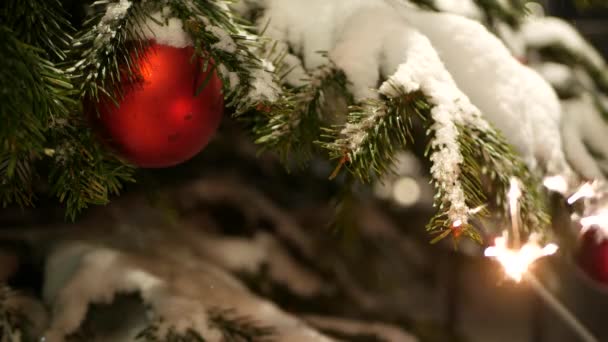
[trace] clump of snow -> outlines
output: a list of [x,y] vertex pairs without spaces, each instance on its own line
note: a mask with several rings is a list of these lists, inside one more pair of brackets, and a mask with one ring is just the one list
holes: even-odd
[[563,88],[568,86],[573,80],[574,75],[573,70],[569,67],[563,64],[551,62],[546,62],[537,65],[533,65],[533,68],[548,82],[555,88]]
[[531,64],[531,66],[537,72],[559,92],[561,91],[578,93],[581,89],[584,81],[579,78],[575,69],[571,68],[563,64],[551,62],[543,62],[545,63]]
[[[343,70],[352,83],[350,89],[357,99],[362,99],[373,95],[371,89],[377,86],[378,77],[373,76],[378,73],[380,41],[378,30],[387,30],[383,24],[383,15],[387,14],[394,17],[383,1],[367,0],[341,0],[328,2],[324,0],[258,0],[248,2],[250,6],[239,7],[244,12],[257,7],[265,10],[262,16],[257,20],[256,25],[260,31],[266,28],[265,35],[292,48],[295,55],[301,56],[303,67],[310,72],[329,63],[326,58],[320,51],[327,51],[335,64]],[[305,73],[298,68],[297,75],[291,81],[299,81]],[[311,25],[308,18],[315,18],[315,24]],[[300,63],[294,63],[299,67]]]
[[263,69],[253,69],[252,72],[251,89],[248,95],[248,98],[255,103],[263,101],[268,101],[272,102],[278,99],[280,90],[278,85],[275,81],[273,72]]
[[435,0],[434,3],[437,8],[438,9],[443,12],[447,12],[464,16],[472,19],[479,20],[483,19],[483,13],[473,0]]
[[[405,1],[395,0],[376,1],[370,0],[252,0],[237,8],[245,14],[257,7],[265,11],[256,24],[260,30],[268,25],[265,35],[291,47],[294,54],[302,57],[302,66],[309,72],[328,62],[317,51],[326,51],[336,66],[343,71],[349,80],[349,89],[356,101],[378,97],[377,85],[398,71],[400,84],[406,92],[409,86],[416,84],[424,90],[436,106],[432,114],[447,125],[443,112],[451,112],[452,120],[462,120],[465,124],[488,129],[487,124],[481,115],[501,131],[522,156],[531,169],[552,174],[570,174],[571,170],[564,155],[560,134],[561,108],[555,92],[538,74],[515,59],[502,42],[478,22],[455,14],[419,11]],[[406,54],[412,35],[404,32],[414,29],[430,40],[431,47],[420,53],[436,50],[440,63],[422,61],[412,64],[408,59],[417,53]],[[441,0],[439,6],[472,15],[476,6],[469,1],[463,2]],[[351,140],[353,147],[365,139],[364,135],[355,133],[362,127],[346,126],[345,133],[354,135]],[[431,88],[425,78],[438,77],[437,68],[445,69],[445,74]],[[457,164],[458,159],[451,153],[440,158]],[[359,125],[371,125],[376,118],[372,117]],[[522,41],[516,41],[513,46],[522,51]],[[418,67],[435,76],[423,76]],[[445,133],[452,131],[446,126],[437,130]],[[409,64],[417,67],[405,67],[400,72],[401,65]],[[308,18],[315,18],[315,25],[310,25]],[[508,2],[502,1],[501,6],[508,6]],[[446,108],[448,101],[455,103]]]
[[114,3],[109,4],[106,9],[106,12],[97,25],[96,24],[97,35],[95,38],[94,44],[96,48],[101,48],[107,45],[110,40],[117,34],[111,27],[111,23],[121,19],[126,15],[128,10],[132,4],[130,1],[125,0],[121,0],[121,1]]
[[50,325],[45,334],[46,342],[62,342],[66,336],[77,331],[85,318],[90,303],[112,303],[117,294],[139,292],[144,303],[151,306],[155,314],[163,318],[166,325],[161,331],[161,338],[167,333],[169,327],[175,328],[177,332],[185,333],[186,329],[192,329],[204,336],[211,335],[219,336],[219,332],[213,332],[207,325],[206,310],[195,305],[189,299],[172,296],[165,282],[154,275],[138,267],[134,260],[115,250],[74,243],[58,250],[58,254],[51,257],[45,272],[47,280],[44,290],[47,303],[54,307]]
[[180,334],[192,329],[207,341],[222,341],[222,333],[216,328],[210,326],[208,312],[212,309],[236,309],[238,315],[255,319],[260,325],[274,327],[276,340],[297,342],[314,341],[331,341],[299,320],[287,314],[274,305],[257,297],[249,291],[231,275],[202,258],[197,248],[202,246],[191,242],[205,238],[194,233],[184,235],[185,231],[166,228],[155,232],[162,235],[148,241],[145,250],[137,247],[137,241],[123,235],[122,250],[115,249],[97,240],[95,245],[81,242],[66,242],[52,254],[46,266],[45,279],[45,300],[52,309],[51,322],[45,334],[46,342],[60,342],[80,327],[92,303],[113,303],[118,294],[137,293],[144,304],[150,308],[149,313],[142,317],[140,330],[131,327],[121,339],[111,339],[117,342],[134,340],[134,335],[150,324],[158,324],[157,338],[164,340],[170,329]]
[[[460,169],[463,159],[458,140],[459,131],[456,124],[475,123],[481,124],[479,129],[484,130],[489,129],[479,117],[479,112],[469,101],[467,97],[460,91],[444,67],[428,39],[415,30],[404,28],[400,33],[402,50],[399,54],[405,54],[402,59],[406,62],[397,67],[397,71],[380,88],[380,93],[390,97],[400,96],[401,92],[408,93],[420,90],[426,95],[433,107],[431,111],[433,122],[431,128],[434,132],[434,138],[431,143],[434,150],[430,158],[433,163],[431,170],[432,175],[450,203],[448,214],[451,221],[467,223],[470,210],[465,202],[465,195],[459,177],[461,173]],[[401,59],[390,58],[388,59],[396,61]]]
[[129,0],[119,0],[121,1],[109,4],[104,15],[101,20],[102,24],[106,23],[110,21],[119,19],[123,17],[132,4]]
[[344,136],[347,141],[347,148],[351,151],[356,154],[360,153],[364,143],[368,136],[368,132],[377,124],[377,121],[386,116],[387,112],[380,110],[374,110],[374,112],[361,121],[356,123],[346,123],[344,127],[341,131],[341,136]]
[[525,58],[527,53],[526,48],[526,43],[520,33],[507,24],[503,22],[497,22],[495,25],[497,36],[502,40],[506,47],[510,50],[514,57],[521,60]]
[[538,74],[515,59],[501,41],[480,24],[466,18],[446,13],[436,13],[416,11],[403,8],[399,11],[407,21],[428,37],[440,56],[443,63],[459,87],[486,118],[504,133],[510,143],[516,147],[530,168],[544,170],[550,174],[572,174],[563,152],[559,128],[561,113],[560,105],[554,90]]
[[601,69],[605,68],[605,62],[601,56],[577,31],[571,24],[561,19],[553,17],[531,17],[524,22],[521,28],[521,33],[527,43],[530,47],[540,48],[555,45],[563,46],[565,48],[578,55],[581,55],[596,68]]
[[207,25],[205,28],[205,30],[213,34],[219,41],[212,45],[212,48],[222,50],[228,53],[235,53],[237,47],[231,35],[224,29],[217,26]]
[[151,14],[151,18],[148,18],[142,26],[142,29],[144,37],[151,40],[155,40],[159,44],[166,45],[178,48],[181,48],[193,45],[191,37],[183,30],[183,22],[177,18],[171,16],[171,11],[169,7],[165,7],[161,11]]
[[219,64],[218,66],[218,70],[219,74],[223,76],[224,78],[228,80],[228,82],[230,89],[234,90],[240,83],[240,79],[239,75],[235,72],[233,72],[229,71],[227,67],[223,64]]
[[[592,180],[605,178],[603,170],[604,165],[608,157],[608,146],[605,139],[608,134],[608,127],[602,117],[594,101],[589,94],[584,94],[577,98],[563,101],[564,115],[561,127],[564,141],[564,148],[568,159],[578,173],[587,179]],[[590,150],[598,156],[594,158]]]

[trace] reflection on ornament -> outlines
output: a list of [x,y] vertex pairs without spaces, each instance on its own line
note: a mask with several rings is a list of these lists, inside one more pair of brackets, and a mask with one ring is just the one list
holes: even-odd
[[178,48],[152,43],[137,60],[137,64],[133,66],[141,77],[135,81],[124,84],[124,96],[118,100],[118,107],[109,97],[102,97],[96,108],[89,108],[95,127],[101,132],[104,139],[116,152],[135,165],[152,168],[172,166],[188,160],[204,148],[218,128],[222,116],[223,105],[222,85],[210,62],[204,72],[205,61],[201,58],[193,58],[194,47]]

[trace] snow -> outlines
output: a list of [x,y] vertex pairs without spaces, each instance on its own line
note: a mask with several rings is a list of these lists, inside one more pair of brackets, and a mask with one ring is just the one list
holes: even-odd
[[[183,333],[188,329],[192,329],[205,336],[210,335],[220,336],[218,332],[213,333],[207,325],[206,311],[199,307],[194,306],[190,300],[176,296],[170,296],[165,283],[152,274],[137,267],[133,260],[125,257],[118,251],[105,248],[87,246],[76,242],[76,244],[59,249],[59,254],[52,257],[46,269],[47,282],[44,290],[47,302],[54,307],[51,323],[45,335],[47,342],[63,341],[64,337],[76,331],[84,320],[90,303],[112,303],[117,294],[124,293],[139,292],[143,301],[147,304],[166,321],[166,329],[170,326]],[[63,277],[63,281],[53,282],[53,278],[57,272],[66,274],[65,262],[78,266],[66,268],[68,277]],[[60,290],[51,291],[47,284],[61,284]],[[168,331],[161,329],[161,336]]]
[[272,102],[277,100],[279,96],[279,87],[276,83],[274,79],[274,74],[270,71],[263,69],[253,69],[252,74],[251,89],[249,95],[248,93],[248,98],[255,103],[263,101],[268,101]]
[[[150,308],[150,313],[136,321],[138,325],[127,329],[121,334],[112,334],[114,342],[133,341],[135,333],[154,322],[160,322],[158,336],[163,341],[170,327],[179,333],[184,333],[189,329],[196,331],[208,341],[221,341],[221,332],[209,325],[207,313],[210,309],[235,308],[239,315],[253,318],[264,326],[269,325],[276,328],[276,339],[295,342],[314,341],[331,341],[299,320],[283,312],[273,304],[259,298],[251,293],[229,274],[201,258],[196,246],[182,239],[195,236],[204,239],[202,235],[185,235],[178,227],[178,232],[168,228],[157,240],[149,240],[146,249],[155,252],[137,251],[137,241],[123,240],[124,251],[107,246],[101,241],[96,241],[95,245],[82,242],[67,242],[53,252],[46,266],[44,290],[47,304],[52,308],[51,322],[45,334],[46,342],[58,342],[77,330],[83,322],[92,303],[114,303],[118,294],[138,293],[143,303]],[[145,314],[131,308],[127,312]]]
[[438,9],[443,12],[447,12],[456,14],[464,16],[472,19],[479,20],[483,19],[483,13],[473,0],[435,0],[434,3],[437,8]]
[[503,42],[508,49],[510,50],[514,57],[520,60],[526,59],[526,43],[519,31],[516,31],[511,27],[507,24],[499,21],[495,25],[496,32],[498,36]]
[[101,48],[107,45],[110,40],[115,36],[116,32],[112,30],[111,26],[113,22],[119,20],[125,16],[132,3],[129,1],[124,0],[120,0],[119,2],[109,4],[106,9],[106,12],[97,25],[96,24],[97,35],[95,38],[94,44],[96,48]]
[[[571,172],[562,150],[560,131],[561,108],[555,92],[538,74],[515,59],[501,41],[479,23],[455,14],[418,11],[403,1],[343,0],[328,1],[318,0],[254,0],[239,8],[242,12],[257,7],[266,10],[257,23],[259,29],[268,25],[266,35],[290,46],[297,55],[301,56],[304,68],[309,71],[328,62],[317,51],[325,51],[338,68],[344,71],[350,82],[349,88],[356,101],[378,97],[377,86],[396,72],[400,65],[408,63],[405,52],[408,48],[407,30],[416,30],[429,39],[433,49],[437,51],[440,61],[436,66],[447,70],[441,83],[445,89],[436,88],[429,96],[453,98],[456,90],[460,93],[458,101],[461,112],[472,114],[465,120],[467,124],[484,126],[484,120],[480,119],[479,112],[505,135],[508,141],[513,144],[531,169],[552,174],[567,174]],[[432,78],[438,75],[435,70],[423,69],[434,74],[426,77],[413,66],[399,72],[402,83],[423,85],[424,77]],[[472,5],[446,1],[440,5],[461,12]],[[453,110],[440,105],[446,102],[435,101],[434,115],[444,123],[441,112]],[[456,164],[458,159],[451,153],[442,157]],[[353,147],[365,137],[356,134],[352,139]],[[344,132],[355,132],[358,128],[350,126]],[[445,78],[453,79],[451,86],[446,86]],[[315,25],[310,25],[308,18],[315,18]],[[447,136],[450,130],[446,125],[443,129]],[[370,124],[375,118],[370,118],[364,125]]]
[[121,1],[109,4],[104,15],[101,20],[101,24],[107,23],[107,22],[119,19],[123,17],[132,4],[129,0],[119,0]]
[[[385,30],[383,23],[383,16],[395,17],[382,1],[366,0],[333,1],[317,0],[304,1],[300,0],[259,0],[248,2],[249,6],[238,7],[242,16],[247,16],[247,11],[257,6],[266,10],[256,23],[259,30],[266,28],[265,35],[292,48],[295,55],[301,56],[302,65],[309,72],[329,63],[320,51],[327,51],[335,64],[346,73],[353,84],[350,88],[357,99],[374,96],[371,90],[377,86],[378,77],[376,76],[380,59],[379,50],[382,39],[376,39],[380,34],[376,31],[380,29]],[[298,75],[291,79],[297,81],[305,73],[298,69]],[[314,18],[315,24],[311,26],[308,18]],[[360,53],[359,58],[352,58],[355,53]],[[366,44],[359,44],[364,40]]]
[[478,110],[472,106],[466,96],[459,90],[442,64],[428,39],[415,30],[404,28],[398,36],[402,39],[398,46],[402,48],[398,55],[406,54],[400,58],[391,57],[386,59],[395,62],[401,60],[407,61],[398,66],[396,72],[380,88],[381,93],[390,97],[400,96],[401,92],[409,93],[421,90],[434,106],[430,112],[434,122],[431,127],[434,132],[434,138],[431,143],[434,150],[430,158],[433,163],[431,174],[450,202],[448,213],[451,222],[459,221],[466,224],[468,220],[469,209],[465,202],[465,195],[459,179],[460,169],[463,159],[458,140],[458,131],[457,124],[465,124],[465,116],[479,116]]
[[143,35],[146,39],[155,40],[158,44],[181,48],[192,45],[192,41],[188,34],[184,31],[182,21],[171,16],[171,12],[169,8],[165,6],[161,11],[151,14],[151,18],[146,19],[145,23],[142,27]]
[[307,321],[323,330],[330,331],[338,331],[343,332],[347,335],[351,334],[355,336],[360,335],[374,335],[383,341],[416,342],[419,340],[417,338],[403,331],[398,327],[381,323],[376,323],[362,322],[353,320],[341,319],[330,317],[316,316],[310,315],[306,317]]
[[559,126],[561,111],[560,104],[554,91],[539,75],[513,58],[511,54],[501,41],[480,24],[467,18],[446,13],[422,12],[403,8],[399,11],[409,23],[430,39],[445,66],[460,88],[489,121],[502,131],[510,143],[515,146],[530,168],[543,170],[550,174],[572,174],[562,150]]
[[[600,179],[605,179],[604,172],[608,171],[604,168],[606,159],[608,161],[608,146],[605,139],[608,134],[608,126],[602,117],[602,115],[598,110],[594,101],[589,94],[584,94],[579,98],[563,101],[564,115],[562,126],[562,132],[564,140],[564,146],[568,159],[578,173],[588,180]],[[599,156],[599,160],[594,157],[590,151],[592,151]]]
[[570,67],[566,65],[558,63],[550,62],[546,62],[532,67],[548,82],[555,88],[562,88],[568,86],[572,82],[574,77],[573,72]]
[[553,17],[531,17],[524,22],[521,28],[521,33],[526,41],[528,46],[538,48],[554,45],[562,46],[574,53],[582,56],[596,68],[601,69],[605,68],[605,62],[601,56],[576,30],[571,24],[561,19]]
[[[162,10],[152,14],[152,18],[148,18],[143,26],[143,34],[145,38],[154,40],[159,44],[182,48],[193,44],[191,37],[184,31],[182,21],[174,17],[169,7],[164,7]],[[270,62],[262,60],[262,67],[254,67],[249,70],[251,73],[250,91],[244,99],[247,103],[257,103],[263,101],[275,101],[279,98],[280,89],[275,80],[272,72],[274,68]],[[237,54],[237,45],[232,35],[221,27],[212,24],[208,18],[204,17],[200,17],[206,31],[212,34],[218,40],[211,45],[211,49],[218,50],[231,54]],[[236,72],[228,70],[225,65],[219,64],[218,69],[219,73],[226,79],[229,87],[234,90],[242,83],[241,77]],[[243,36],[251,40],[255,40],[258,38],[243,32]],[[228,9],[227,4],[222,2],[218,4],[221,8]],[[112,13],[118,12],[118,9],[108,9],[108,13]]]
[[219,41],[212,45],[212,48],[222,50],[228,53],[235,53],[237,47],[231,35],[223,29],[217,26],[207,25],[205,28],[205,30],[213,34]]

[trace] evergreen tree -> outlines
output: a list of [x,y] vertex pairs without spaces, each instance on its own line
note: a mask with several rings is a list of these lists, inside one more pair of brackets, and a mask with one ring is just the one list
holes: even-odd
[[[525,1],[343,0],[103,0],[87,2],[63,0],[5,0],[0,7],[0,196],[4,210],[0,216],[0,263],[13,264],[20,271],[0,273],[0,281],[22,291],[0,290],[0,341],[30,341],[44,336],[47,341],[323,341],[336,339],[358,341],[454,340],[458,337],[448,324],[430,333],[418,319],[396,309],[391,299],[401,287],[402,274],[369,279],[370,273],[390,270],[381,255],[394,247],[396,257],[407,259],[416,253],[402,249],[412,238],[429,261],[434,253],[445,253],[444,240],[479,249],[507,231],[509,249],[528,243],[538,247],[559,241],[563,248],[576,239],[554,206],[585,182],[594,180],[595,201],[581,206],[586,218],[603,214],[601,182],[608,172],[608,144],[602,139],[608,131],[608,72],[602,56],[566,21],[531,12]],[[126,108],[152,109],[168,99],[148,97],[148,102],[127,102],[156,75],[168,77],[190,67],[193,71],[192,97],[208,96],[218,75],[224,107],[223,123],[210,145],[185,164],[161,170],[144,168],[120,148],[104,125],[117,125]],[[419,235],[412,226],[406,234],[395,222],[404,219],[398,200],[403,193],[414,197],[416,222],[430,233]],[[187,53],[188,62],[168,61],[168,70],[146,70],[148,63],[162,47]],[[143,145],[151,135],[143,125],[119,130],[129,139]],[[425,181],[432,184],[432,200],[424,202]],[[296,213],[302,207],[318,209],[300,217]],[[603,228],[604,222],[587,224],[582,220],[576,224]],[[399,180],[417,184],[399,188]],[[179,137],[169,131],[168,144]],[[321,229],[305,230],[306,222]],[[382,188],[395,194],[383,197]]]

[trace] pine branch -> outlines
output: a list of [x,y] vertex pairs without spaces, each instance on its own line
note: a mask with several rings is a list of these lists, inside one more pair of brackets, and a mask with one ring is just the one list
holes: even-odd
[[321,128],[324,124],[325,116],[327,108],[327,102],[333,99],[328,97],[327,91],[334,91],[338,94],[333,93],[329,96],[341,96],[349,97],[347,89],[347,79],[343,73],[332,65],[320,67],[304,86],[291,90],[284,101],[288,106],[276,108],[271,103],[267,106],[260,106],[255,113],[244,118],[250,122],[252,130],[256,138],[255,142],[262,146],[262,150],[270,150],[278,152],[282,160],[286,163],[289,157],[295,157],[300,159],[304,162],[310,159],[316,147],[315,142],[321,134]]
[[271,342],[275,339],[271,338],[276,334],[273,328],[262,326],[255,321],[248,317],[238,316],[234,310],[229,310],[213,309],[209,311],[209,317],[210,325],[220,330],[223,336],[223,342]]
[[0,127],[0,200],[4,206],[14,202],[20,205],[32,205],[34,196],[32,185],[35,179],[34,162],[42,156],[47,143],[46,133],[53,122],[68,115],[70,105],[74,103],[70,98],[71,85],[64,73],[44,57],[46,53],[41,49],[22,42],[13,30],[0,25],[0,55],[0,59],[4,65],[0,70],[0,113],[3,121]]
[[369,100],[358,106],[351,107],[346,126],[326,129],[320,145],[327,150],[331,159],[340,160],[334,176],[344,166],[359,179],[366,183],[381,177],[391,170],[394,159],[395,152],[406,147],[408,141],[411,137],[412,121],[414,117],[423,118],[422,111],[428,110],[428,104],[424,101],[421,93],[414,93],[406,96],[383,100]]
[[[272,336],[276,333],[273,328],[258,325],[258,323],[248,317],[238,316],[234,310],[229,310],[211,309],[208,313],[209,326],[220,331],[222,335],[222,342],[273,342]],[[192,330],[188,330],[184,333],[177,333],[172,327],[166,332],[165,336],[160,336],[160,325],[161,321],[151,325],[136,335],[136,341],[155,342],[203,342],[207,341],[205,337]]]
[[184,29],[192,38],[196,54],[208,61],[203,72],[209,67],[216,68],[223,82],[225,95],[228,99],[227,105],[235,108],[237,115],[257,106],[274,102],[275,107],[281,103],[280,98],[281,88],[274,72],[276,68],[271,61],[264,60],[260,57],[264,50],[264,42],[258,37],[248,32],[249,27],[238,22],[233,18],[228,6],[229,1],[217,0],[210,1],[202,0],[194,0],[190,3],[178,0],[167,0],[168,5],[171,9],[173,15],[181,20],[184,24]]
[[[130,82],[124,81],[135,81],[140,75],[136,67],[138,58],[143,52],[148,43],[143,34],[143,25],[148,13],[151,9],[154,1],[146,2],[145,6],[140,2],[117,3],[110,0],[100,0],[91,5],[91,11],[95,14],[85,22],[84,29],[75,37],[70,53],[70,59],[74,64],[67,70],[73,75],[74,83],[78,86],[80,97],[97,103],[101,95],[106,96],[118,103],[124,92],[123,87]],[[108,11],[109,5],[113,8]]]
[[207,341],[196,332],[192,330],[188,330],[184,333],[177,333],[174,328],[169,330],[164,337],[159,337],[160,333],[159,332],[160,328],[157,324],[153,324],[136,335],[135,339],[136,341],[149,342],[205,342]]
[[[541,180],[531,173],[506,139],[497,130],[480,131],[471,127],[461,126],[461,145],[470,147],[470,157],[479,161],[480,165],[472,170],[471,176],[480,179],[485,176],[489,178],[493,185],[492,193],[494,193],[493,203],[502,208],[503,217],[508,218],[509,204],[506,196],[512,177],[522,181],[522,195],[519,201],[522,226],[524,230],[529,232],[539,230],[548,226],[550,222],[546,204],[546,199],[541,189]],[[478,189],[482,188],[480,183]]]
[[[507,218],[508,207],[504,198],[512,176],[523,181],[525,188],[521,203],[521,213],[525,228],[531,231],[544,229],[548,223],[544,199],[538,187],[540,182],[531,175],[523,163],[503,137],[492,128],[481,128],[470,123],[456,125],[458,150],[462,157],[457,172],[457,184],[445,184],[443,179],[434,176],[446,171],[432,170],[434,186],[436,190],[435,203],[438,212],[428,224],[427,230],[436,235],[435,242],[451,234],[457,238],[463,235],[481,242],[481,237],[468,221],[468,217],[482,217],[489,214],[485,207],[489,204],[496,203],[501,210],[500,215]],[[341,130],[328,131],[326,137],[330,142],[322,145],[329,150],[331,158],[339,160],[337,170],[343,166],[365,183],[380,178],[393,168],[395,152],[405,147],[410,137],[412,119],[420,118],[430,139],[426,154],[433,163],[433,168],[443,168],[442,163],[444,145],[436,143],[436,125],[431,114],[432,106],[421,91],[407,94],[395,87],[397,95],[384,100],[367,101],[363,107],[354,107],[347,125]],[[461,189],[465,207],[454,206],[459,197],[453,190]],[[482,182],[488,178],[492,186],[488,190]],[[489,193],[496,194],[489,199]],[[454,217],[463,217],[455,221]]]
[[44,57],[54,60],[63,60],[66,56],[65,50],[69,45],[72,38],[69,34],[73,29],[67,19],[67,15],[64,11],[59,0],[5,0],[3,6],[0,10],[0,22],[11,28],[23,43],[40,48],[41,50],[45,52]]
[[134,168],[120,159],[99,142],[99,138],[89,128],[83,117],[73,117],[69,125],[60,129],[55,139],[57,143],[56,148],[47,151],[54,158],[49,174],[49,181],[51,185],[51,190],[66,207],[66,217],[74,221],[77,214],[90,205],[103,205],[108,203],[110,195],[117,195],[122,188],[123,183],[135,181],[133,177]]
[[608,70],[598,68],[595,64],[578,51],[574,51],[560,44],[555,44],[543,47],[539,50],[543,58],[570,66],[580,66],[587,72],[597,88],[603,93],[608,95]]

